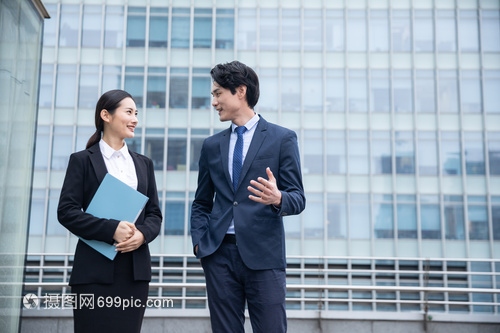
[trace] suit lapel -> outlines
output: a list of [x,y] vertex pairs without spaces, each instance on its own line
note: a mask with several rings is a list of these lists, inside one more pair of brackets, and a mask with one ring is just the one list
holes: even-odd
[[245,158],[240,176],[239,181],[237,188],[238,189],[247,172],[249,171],[250,167],[258,152],[267,135],[267,121],[263,118],[261,116],[256,128],[250,145]]
[[225,177],[229,184],[231,189],[233,189],[233,187],[231,177],[229,173],[228,164],[229,145],[231,132],[231,126],[226,130],[222,133],[222,137],[220,141],[220,147],[221,159],[222,167]]
[[100,184],[104,178],[107,173],[107,169],[102,155],[100,151],[99,145],[98,143],[88,148],[89,153],[90,153],[89,157],[99,183]]
[[147,171],[145,166],[139,159],[137,155],[139,155],[138,154],[129,150],[129,153],[133,160],[135,166],[137,177],[138,183],[137,187],[137,191],[146,195],[147,183]]

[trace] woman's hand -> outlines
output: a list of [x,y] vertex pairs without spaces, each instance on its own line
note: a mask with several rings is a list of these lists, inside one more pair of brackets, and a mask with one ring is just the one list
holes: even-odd
[[130,252],[135,250],[141,246],[145,242],[145,238],[141,231],[135,228],[135,232],[132,237],[125,241],[116,244],[116,250],[123,253]]
[[136,230],[136,229],[134,224],[126,221],[121,221],[115,231],[113,238],[117,243],[121,243],[131,238],[134,234]]

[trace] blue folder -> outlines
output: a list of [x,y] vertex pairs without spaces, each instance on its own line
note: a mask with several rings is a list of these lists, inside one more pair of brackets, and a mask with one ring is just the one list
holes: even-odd
[[[100,218],[113,219],[121,221],[126,221],[135,223],[149,198],[137,191],[111,175],[107,173],[94,196],[86,211],[88,213]],[[116,253],[116,247],[105,242],[96,240],[87,240],[80,237],[81,240],[111,260],[115,259]]]

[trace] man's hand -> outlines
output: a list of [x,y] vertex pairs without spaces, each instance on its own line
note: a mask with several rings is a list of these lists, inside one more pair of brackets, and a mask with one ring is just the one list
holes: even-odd
[[281,200],[282,196],[281,192],[277,187],[276,180],[272,172],[269,167],[266,170],[269,179],[267,180],[261,177],[258,178],[257,181],[253,180],[249,183],[253,186],[248,186],[248,190],[254,194],[249,196],[251,200],[267,205],[273,205],[277,207],[281,207]]
[[144,242],[145,238],[141,231],[135,228],[135,232],[132,237],[127,240],[120,243],[116,244],[116,250],[123,253],[130,252],[135,250],[141,246]]

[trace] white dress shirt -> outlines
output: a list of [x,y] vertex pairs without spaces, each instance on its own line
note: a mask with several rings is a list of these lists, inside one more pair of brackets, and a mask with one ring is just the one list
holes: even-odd
[[103,156],[106,167],[108,172],[113,176],[134,189],[137,190],[138,181],[134,162],[128,150],[126,142],[121,149],[117,151],[110,147],[105,141],[101,139],[99,143],[100,150]]
[[[260,117],[256,114],[244,125],[247,130],[243,134],[242,164],[244,163],[248,150],[257,126]],[[229,149],[228,164],[228,168],[231,179],[232,179],[233,156],[238,134],[235,132],[235,128],[239,126],[233,123],[232,126],[232,130],[230,138]],[[233,219],[228,229],[227,233],[234,234],[234,219]]]

